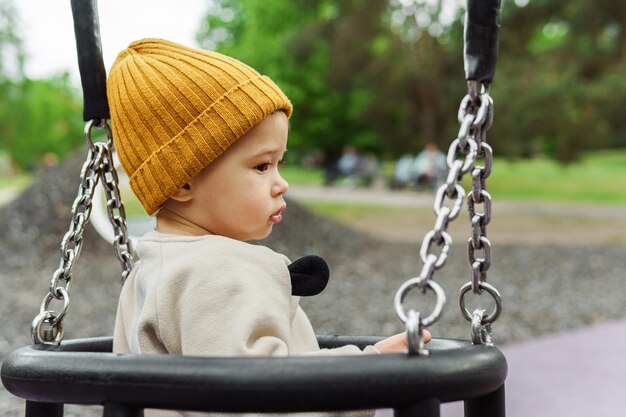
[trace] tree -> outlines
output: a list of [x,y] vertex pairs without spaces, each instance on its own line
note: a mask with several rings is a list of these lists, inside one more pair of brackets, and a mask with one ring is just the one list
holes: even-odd
[[[293,102],[295,109],[291,124],[298,127],[290,134],[290,149],[299,153],[312,149],[323,149],[331,159],[337,156],[345,145],[353,144],[363,148],[381,147],[362,117],[362,111],[373,98],[358,68],[366,63],[370,43],[377,33],[362,23],[373,14],[357,12],[370,8],[376,17],[385,1],[368,2],[368,8],[363,0],[340,1],[336,0],[273,0],[270,5],[252,0],[213,2],[204,28],[198,37],[201,44],[237,58],[270,75],[282,87]],[[350,51],[347,55],[345,47]]]
[[21,39],[16,32],[16,17],[17,13],[11,1],[9,0],[0,0],[0,55],[3,59],[0,59],[0,83],[4,83],[10,78],[18,79],[23,77],[24,56]]
[[13,100],[19,96],[19,83],[23,78],[23,68],[24,58],[21,41],[15,30],[16,24],[15,20],[16,12],[12,3],[7,0],[0,0],[0,96],[2,99],[0,101],[0,151],[4,151],[10,154],[7,144],[7,130],[10,123],[10,119],[8,115],[9,110],[13,107]]
[[24,56],[21,40],[15,29],[16,12],[9,0],[1,0],[0,5],[0,57],[0,97],[0,151],[7,152],[18,167],[25,168],[33,166],[47,153],[53,153],[57,156],[62,157],[82,142],[82,123],[80,115],[81,108],[77,92],[71,85],[67,75],[62,75],[43,80],[30,80],[23,74]]
[[605,0],[597,1],[533,0],[524,8],[504,7],[497,80],[493,92],[498,114],[502,114],[495,126],[492,135],[500,152],[512,157],[545,154],[564,162],[576,161],[587,148],[626,146],[626,131],[619,114],[620,101],[626,94],[626,83],[623,76],[626,64],[626,5]]
[[[491,91],[496,103],[496,122],[488,137],[497,154],[513,158],[547,155],[563,162],[574,162],[586,149],[621,146],[626,146],[626,131],[619,115],[621,98],[626,94],[626,83],[623,76],[625,67],[626,5],[607,0],[595,1],[538,0],[522,1],[502,0],[502,7],[499,56],[496,75]],[[461,66],[453,57],[461,56],[460,42],[461,32],[460,19],[454,18],[448,30],[442,30],[441,15],[445,4],[454,2],[442,0],[439,8],[426,5],[401,6],[407,2],[398,2],[400,7],[411,7],[399,15],[415,15],[417,23],[408,24],[402,22],[404,31],[414,35],[408,42],[425,43],[423,34],[428,31],[439,41],[432,55],[423,50],[418,54],[422,58],[429,58],[429,70],[417,69],[417,85],[426,85],[422,97],[434,93],[436,102],[420,109],[421,114],[432,113],[435,126],[440,126],[443,120],[436,117],[451,111],[452,90],[446,92],[437,81],[436,74],[442,74],[439,79],[445,84],[452,85],[457,76],[446,63],[455,62],[452,66]],[[432,22],[439,22],[437,31],[432,32]],[[423,130],[429,126],[426,120],[419,123]],[[426,75],[434,66],[437,72]],[[419,82],[419,78],[430,81],[426,84]],[[426,22],[420,29],[420,21]]]
[[[322,149],[331,161],[338,157],[343,147],[347,145],[395,156],[407,151],[415,152],[429,142],[448,143],[454,127],[445,121],[455,118],[458,103],[463,94],[462,65],[459,59],[451,59],[448,50],[460,51],[461,41],[455,42],[439,33],[437,38],[405,30],[393,24],[394,10],[389,8],[389,0],[329,0],[307,1],[274,0],[270,2],[238,1],[214,2],[199,38],[202,45],[236,57],[269,74],[283,87],[294,103],[295,111],[292,123],[295,127],[290,136],[290,150]],[[450,25],[460,12],[456,8],[445,24]],[[455,74],[458,82],[452,87],[449,81]]]
[[[446,148],[457,133],[456,111],[465,91],[462,57],[463,43],[462,11],[457,0],[410,2],[395,0],[269,0],[264,2],[224,0],[214,3],[200,38],[201,43],[241,59],[271,76],[282,86],[295,104],[290,149],[298,151],[319,147],[332,157],[346,144],[366,147],[394,157],[405,151],[414,152],[430,141]],[[626,147],[626,127],[621,120],[621,97],[626,96],[626,82],[623,76],[626,65],[626,5],[607,0],[573,2],[565,0],[502,0],[500,48],[496,75],[491,92],[496,104],[496,121],[488,136],[497,154],[513,158],[546,155],[564,162],[575,161],[587,148]]]
[[77,97],[78,95],[69,82],[69,75],[64,75],[42,80],[36,80],[24,79],[18,84],[12,86],[13,93],[8,101],[11,105],[4,109],[0,119],[5,121],[0,125],[3,139],[1,148],[6,150],[18,166],[24,168],[31,168],[45,155],[51,153],[58,157],[64,156],[84,142],[82,130],[81,104]]

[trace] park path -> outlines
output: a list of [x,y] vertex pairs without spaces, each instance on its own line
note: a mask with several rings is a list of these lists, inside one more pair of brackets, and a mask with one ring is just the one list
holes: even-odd
[[[492,241],[507,244],[548,244],[570,246],[626,245],[626,206],[588,203],[501,200],[494,196],[492,221],[489,226],[489,236]],[[373,210],[356,213],[339,214],[336,219],[358,230],[386,240],[410,243],[420,242],[423,236],[434,224],[433,204],[435,194],[410,190],[390,190],[382,186],[367,188],[353,188],[342,186],[328,187],[317,185],[292,185],[287,197],[303,203],[327,203],[384,207],[390,210]],[[468,221],[462,216],[450,224],[449,231],[455,236],[466,236]],[[10,187],[0,190],[0,208],[19,196],[17,189]]]
[[[492,221],[489,226],[489,236],[493,241],[510,244],[549,244],[569,246],[606,245],[626,245],[626,206],[588,203],[501,200],[494,196]],[[287,197],[303,203],[331,203],[386,207],[391,210],[373,210],[355,213],[349,212],[343,218],[339,212],[337,219],[359,230],[384,239],[406,242],[420,242],[423,234],[433,227],[435,217],[433,213],[434,195],[428,192],[418,192],[414,190],[395,191],[380,187],[366,188],[326,187],[314,185],[298,185],[290,187]],[[469,223],[463,215],[450,224],[450,232],[455,236],[466,235]]]
[[[367,204],[401,208],[403,207],[432,208],[434,200],[434,194],[429,192],[419,192],[412,190],[391,190],[380,187],[365,188],[335,187],[330,187],[315,185],[295,185],[290,187],[287,195],[297,200],[327,202]],[[585,203],[499,200],[496,195],[493,202],[494,211],[506,213],[523,211],[541,214],[554,214],[575,215],[589,217],[626,218],[626,206]]]
[[[617,245],[626,246],[626,206],[586,203],[502,200],[494,196],[492,221],[488,230],[491,242],[506,244],[548,244],[566,246],[588,246]],[[287,197],[302,203],[326,203],[383,207],[390,209],[339,213],[336,219],[358,230],[386,240],[410,243],[419,243],[425,233],[433,227],[435,218],[433,212],[434,194],[412,190],[390,190],[382,186],[367,188],[351,188],[342,186],[328,187],[317,185],[292,185]],[[450,224],[449,231],[454,236],[466,236],[469,225],[464,215]],[[10,187],[0,190],[0,208],[19,196],[18,190]]]
[[0,189],[0,207],[8,203],[14,199],[19,195],[19,193],[16,188],[8,187],[10,188]]

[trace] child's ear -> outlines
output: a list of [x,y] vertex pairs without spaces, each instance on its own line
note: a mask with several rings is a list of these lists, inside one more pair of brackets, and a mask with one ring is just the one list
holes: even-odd
[[187,202],[191,200],[192,196],[191,190],[191,186],[187,183],[185,185],[169,198],[179,202]]

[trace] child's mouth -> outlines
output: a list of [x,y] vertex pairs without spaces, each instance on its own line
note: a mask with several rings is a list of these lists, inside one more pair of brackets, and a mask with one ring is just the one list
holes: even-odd
[[273,223],[277,223],[281,222],[283,218],[282,213],[282,211],[287,207],[283,206],[276,212],[270,216],[270,221]]

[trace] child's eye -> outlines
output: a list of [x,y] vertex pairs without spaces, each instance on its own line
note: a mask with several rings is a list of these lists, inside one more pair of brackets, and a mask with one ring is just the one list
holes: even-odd
[[271,164],[269,163],[263,163],[256,166],[255,165],[255,169],[261,172],[264,172],[268,170]]

